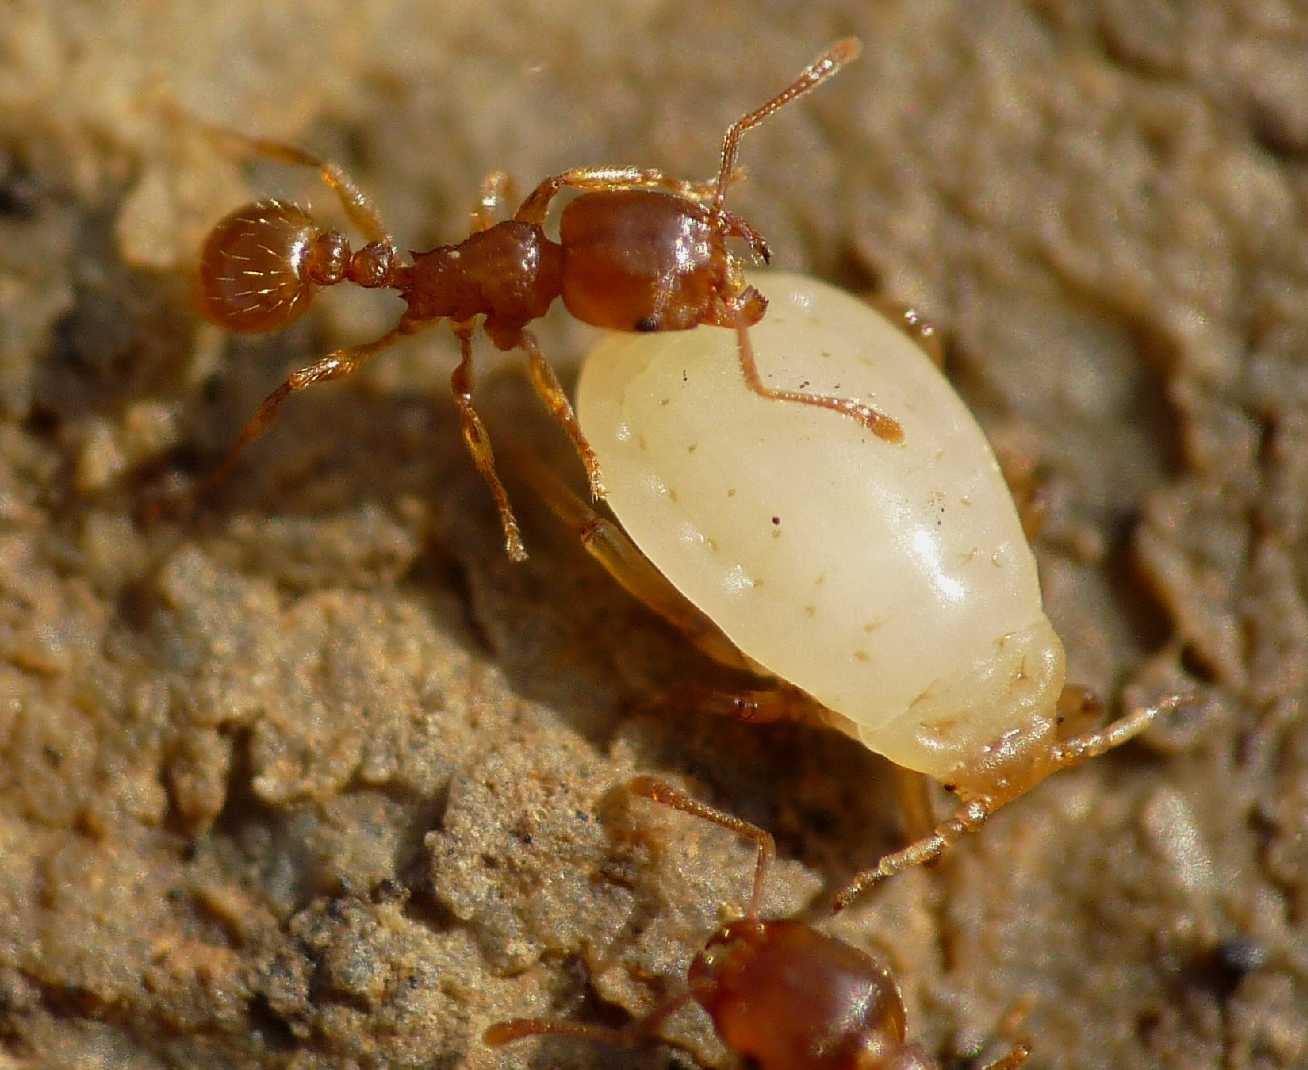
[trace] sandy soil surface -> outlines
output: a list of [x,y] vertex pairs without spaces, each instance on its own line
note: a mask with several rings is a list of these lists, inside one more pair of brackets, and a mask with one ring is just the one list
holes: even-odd
[[[336,345],[377,336],[396,316],[393,299],[335,292],[286,333],[235,340],[195,320],[186,279],[205,228],[254,193],[281,192],[332,212],[313,182],[272,166],[241,167],[167,115],[167,101],[237,129],[301,142],[352,167],[410,249],[462,238],[482,174],[504,166],[523,184],[581,162],[633,162],[707,176],[724,124],[780,86],[831,38],[858,32],[868,48],[857,67],[747,140],[734,205],[770,237],[779,264],[922,305],[948,335],[950,372],[1006,455],[1035,465],[1051,507],[1038,547],[1050,612],[1068,644],[1072,675],[1119,703],[1185,683],[1198,699],[1125,751],[1048,782],[934,870],[904,874],[828,928],[887,959],[903,985],[914,1033],[952,1066],[966,1066],[1011,1001],[1028,995],[1035,1068],[1283,1068],[1308,1066],[1308,554],[1308,167],[1308,12],[1283,0],[894,0],[782,4],[322,1],[298,5],[11,0],[0,23],[0,1068],[400,1068],[731,1065],[700,1013],[687,1011],[663,1027],[668,1045],[626,1054],[559,1040],[490,1052],[477,1039],[490,1021],[535,1012],[620,1024],[675,986],[724,904],[746,896],[750,852],[733,838],[615,791],[634,771],[658,773],[777,833],[781,856],[767,909],[801,911],[899,841],[889,766],[845,738],[798,725],[754,728],[648,703],[671,683],[715,681],[716,671],[609,581],[519,486],[530,563],[509,565],[482,485],[460,449],[446,383],[457,349],[443,330],[407,342],[358,380],[301,395],[206,510],[185,522],[139,523],[141,501],[208,468],[278,377]],[[480,404],[489,424],[576,470],[515,368],[485,345]],[[591,335],[557,310],[539,333],[567,380]]]

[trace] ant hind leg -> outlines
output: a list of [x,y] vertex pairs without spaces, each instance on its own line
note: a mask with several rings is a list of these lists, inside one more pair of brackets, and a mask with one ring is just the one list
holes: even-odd
[[350,220],[369,241],[395,248],[395,242],[387,228],[375,203],[340,165],[320,158],[296,146],[274,140],[251,136],[180,113],[177,117],[194,124],[213,140],[230,152],[239,156],[257,155],[289,165],[316,170],[321,181],[333,191]]
[[276,418],[282,405],[290,395],[317,383],[348,377],[363,367],[370,359],[402,337],[417,330],[420,325],[411,320],[402,320],[397,326],[371,343],[333,351],[312,364],[292,372],[280,385],[267,396],[244,426],[237,440],[221,463],[190,493],[191,500],[203,497],[224,481],[234,468],[243,450],[267,431]]

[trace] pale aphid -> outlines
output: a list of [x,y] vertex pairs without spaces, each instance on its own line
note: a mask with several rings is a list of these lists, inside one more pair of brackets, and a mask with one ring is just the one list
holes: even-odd
[[[817,715],[903,767],[926,774],[957,792],[962,804],[956,815],[907,849],[889,856],[838,897],[841,906],[867,884],[940,853],[949,843],[1053,772],[1125,741],[1145,728],[1159,707],[1138,710],[1101,732],[1066,738],[1059,711],[1085,692],[1064,688],[1064,650],[1043,609],[1035,561],[996,459],[974,418],[932,360],[901,330],[863,301],[808,277],[757,272],[749,280],[769,300],[769,315],[737,339],[723,332],[608,336],[587,356],[578,388],[578,417],[606,473],[609,504],[633,542],[674,587],[758,666],[816,699]],[[904,432],[896,443],[877,438],[865,426],[810,406],[778,404],[747,388],[733,360],[737,345],[753,347],[761,378],[770,388],[848,397],[892,415]]]

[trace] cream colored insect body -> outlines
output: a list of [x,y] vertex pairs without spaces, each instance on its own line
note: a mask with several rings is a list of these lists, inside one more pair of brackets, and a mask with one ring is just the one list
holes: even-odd
[[[1064,650],[1043,609],[1035,562],[997,462],[975,419],[932,361],[906,334],[863,301],[808,277],[763,272],[749,279],[769,300],[767,315],[745,336],[716,331],[607,336],[585,361],[578,389],[578,416],[606,474],[608,503],[635,544],[668,580],[758,666],[818,700],[824,719],[905,768],[925,773],[957,790],[964,804],[955,817],[860,879],[859,886],[940,853],[949,842],[1053,771],[1122,742],[1143,728],[1158,710],[1141,710],[1101,733],[1060,741],[1058,708],[1064,689]],[[888,443],[840,414],[762,397],[741,379],[735,346],[751,344],[767,387],[857,398],[900,421],[903,440]]]

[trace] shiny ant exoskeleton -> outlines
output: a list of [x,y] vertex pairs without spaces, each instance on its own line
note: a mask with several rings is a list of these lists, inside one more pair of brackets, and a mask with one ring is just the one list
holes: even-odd
[[[560,297],[573,317],[598,327],[643,332],[684,330],[707,324],[739,331],[739,362],[749,387],[762,396],[830,408],[859,421],[881,437],[894,440],[900,433],[895,421],[860,401],[766,388],[758,374],[745,332],[764,315],[766,301],[746,282],[726,242],[741,238],[763,262],[770,257],[763,237],[723,204],[743,133],[836,73],[860,53],[857,38],[837,41],[785,89],[729,127],[724,138],[719,171],[714,182],[694,183],[671,178],[659,170],[630,167],[589,167],[570,170],[543,180],[508,220],[493,222],[493,212],[502,199],[507,178],[497,171],[486,179],[470,238],[404,258],[372,201],[339,166],[290,146],[218,130],[210,131],[237,149],[316,170],[368,242],[355,252],[344,235],[325,227],[299,207],[276,199],[242,207],[221,220],[209,234],[200,259],[198,297],[203,315],[229,331],[254,332],[284,327],[304,312],[319,288],[344,283],[396,290],[408,307],[397,325],[374,342],[335,351],[292,374],[265,399],[226,458],[204,485],[214,484],[230,470],[242,448],[265,431],[288,395],[318,382],[347,377],[399,338],[446,319],[460,341],[462,358],[450,378],[465,444],[494,497],[511,559],[526,558],[516,519],[497,473],[489,439],[472,403],[473,373],[471,340],[477,317],[497,348],[525,350],[534,388],[569,436],[588,473],[591,494],[599,500],[605,493],[599,465],[552,370],[527,326]],[[581,192],[561,213],[559,242],[548,237],[543,228],[552,199],[566,188]]]
[[[864,952],[795,919],[761,919],[759,914],[767,871],[776,854],[773,838],[767,831],[703,803],[652,777],[638,777],[626,787],[630,792],[715,823],[753,840],[758,851],[750,904],[744,917],[724,924],[710,938],[689,969],[686,988],[622,1029],[551,1019],[516,1019],[492,1025],[483,1036],[494,1047],[536,1035],[569,1036],[626,1048],[657,1041],[657,1028],[691,999],[708,1012],[721,1039],[731,1050],[762,1070],[932,1070],[940,1065],[918,1045],[907,1041],[904,1001],[890,970]],[[1019,1042],[1006,1054],[983,1070],[1013,1070],[1026,1060],[1030,1049]]]

